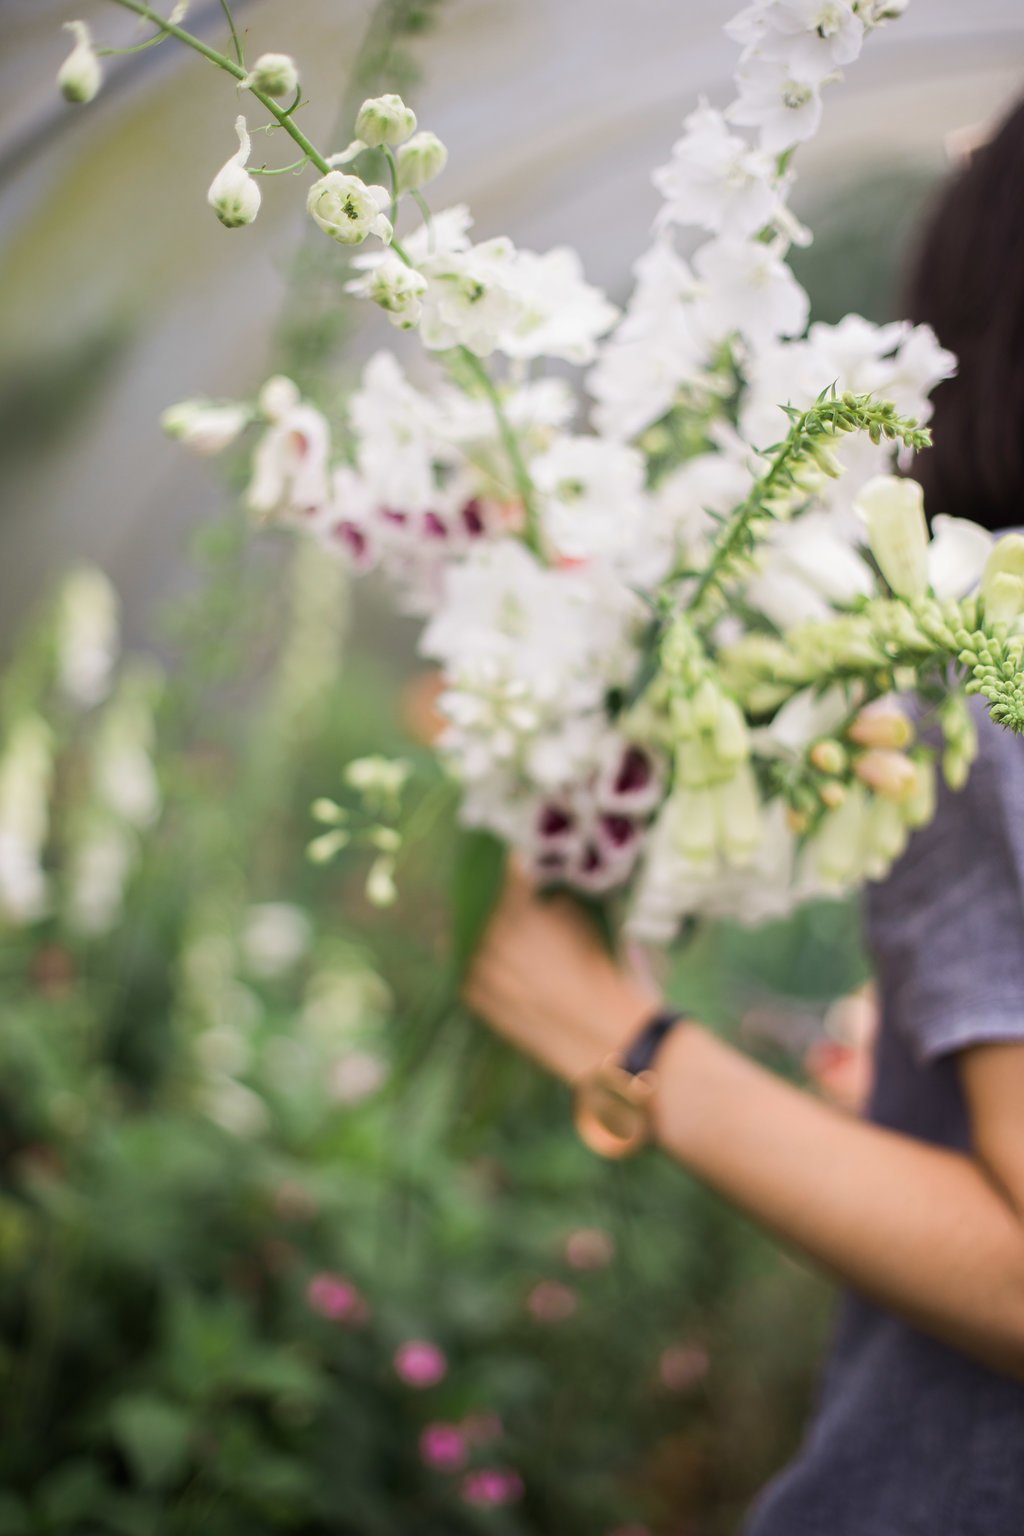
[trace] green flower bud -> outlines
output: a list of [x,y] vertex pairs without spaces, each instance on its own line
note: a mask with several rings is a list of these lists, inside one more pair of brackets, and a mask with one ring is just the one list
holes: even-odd
[[928,552],[929,538],[923,503],[923,490],[917,482],[892,476],[878,476],[866,482],[854,505],[867,525],[869,545],[884,578],[895,595],[912,599],[924,597],[928,588]]
[[718,689],[710,678],[705,677],[694,692],[693,699],[694,719],[699,730],[714,731],[718,721],[721,699]]
[[732,699],[720,696],[718,716],[714,726],[713,735],[715,753],[723,763],[732,764],[744,761],[749,755],[749,732],[743,712]]
[[827,738],[817,741],[810,750],[809,757],[812,765],[822,772],[831,775],[839,775],[845,771],[848,759],[846,751],[840,742],[832,738]]
[[242,84],[271,97],[293,97],[298,90],[299,76],[295,61],[289,55],[278,53],[265,53],[259,57]]
[[915,785],[900,806],[905,821],[910,828],[917,828],[928,825],[934,817],[936,808],[937,777],[933,758],[923,756],[914,759],[916,779]]
[[399,192],[418,190],[436,178],[444,170],[448,157],[447,148],[436,135],[428,131],[422,131],[415,134],[398,149],[397,156]]
[[89,29],[86,23],[80,20],[65,23],[65,29],[71,32],[76,39],[76,44],[58,72],[57,81],[64,98],[70,103],[83,104],[93,100],[99,91],[102,81],[101,64],[93,46]]
[[415,113],[405,105],[400,96],[392,94],[365,100],[356,118],[355,133],[368,147],[395,146],[403,144],[416,130],[417,123]]

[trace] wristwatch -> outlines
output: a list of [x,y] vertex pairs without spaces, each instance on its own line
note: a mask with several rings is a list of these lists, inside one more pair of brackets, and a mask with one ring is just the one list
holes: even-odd
[[657,1082],[653,1068],[658,1052],[671,1031],[691,1016],[681,1012],[661,1011],[643,1026],[620,1058],[610,1056],[575,1086],[574,1119],[578,1134],[587,1147],[604,1158],[619,1160],[634,1155],[652,1138],[652,1101]]

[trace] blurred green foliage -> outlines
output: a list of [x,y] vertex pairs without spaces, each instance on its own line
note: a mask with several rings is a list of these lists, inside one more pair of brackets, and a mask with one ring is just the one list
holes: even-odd
[[[625,1169],[603,1166],[575,1141],[564,1092],[500,1049],[466,1018],[431,1006],[445,989],[443,877],[450,850],[445,817],[404,862],[398,913],[368,915],[359,860],[323,871],[304,860],[311,798],[337,789],[345,760],[402,741],[398,678],[342,665],[342,596],[334,568],[297,549],[289,587],[228,528],[205,538],[205,581],[176,625],[181,650],[172,682],[156,695],[150,752],[163,801],[159,819],[134,830],[120,898],[101,921],[73,891],[86,813],[103,785],[104,720],[122,695],[115,676],[104,701],[77,704],[62,691],[59,609],[26,638],[4,689],[6,742],[18,718],[46,720],[53,766],[44,854],[48,907],[0,930],[3,1005],[0,1032],[0,1533],[338,1533],[423,1536],[482,1531],[580,1536],[642,1518],[660,1531],[723,1534],[796,1436],[823,1315],[819,1288],[680,1172],[652,1155]],[[684,956],[676,986],[723,1022],[755,981],[740,935],[709,932]],[[443,1380],[418,1390],[399,1378],[394,1353],[410,1338],[433,1342],[448,1361]],[[523,1495],[499,1508],[466,1502],[473,1466],[515,1470]],[[468,1465],[447,1471],[424,1463],[420,1437],[435,1424],[463,1426]],[[346,1316],[323,1316],[326,1296],[362,1298]],[[437,791],[423,753],[423,794]]]

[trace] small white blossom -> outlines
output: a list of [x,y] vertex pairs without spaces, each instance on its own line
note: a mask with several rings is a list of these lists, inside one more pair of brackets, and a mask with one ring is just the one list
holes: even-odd
[[383,210],[390,206],[391,194],[383,187],[364,183],[360,178],[333,169],[312,185],[307,196],[307,209],[319,228],[341,244],[350,245],[359,244],[372,234],[386,244],[390,243],[393,234],[392,225]]
[[391,323],[401,329],[410,329],[418,323],[422,312],[422,297],[428,286],[426,277],[388,251],[382,260],[374,264],[365,274],[346,283],[346,291],[357,296],[370,299],[386,312]]
[[658,217],[658,225],[698,226],[714,233],[743,238],[756,234],[775,221],[780,212],[782,188],[773,157],[762,150],[753,149],[743,137],[730,133],[724,116],[704,103],[685,120],[683,136],[673,146],[671,163],[656,170],[652,179],[666,202]]
[[102,81],[102,69],[92,41],[88,25],[80,19],[65,23],[65,29],[71,32],[76,40],[74,48],[60,68],[57,78],[59,87],[65,99],[73,104],[82,104],[93,100],[99,91]]
[[756,347],[799,334],[806,326],[809,313],[809,298],[781,257],[771,246],[757,241],[740,241],[718,238],[703,245],[695,255],[695,269],[703,285],[695,304],[697,319],[711,340],[720,341],[737,332]]
[[270,424],[257,446],[253,458],[253,474],[245,497],[250,510],[261,516],[276,514],[308,515],[319,511],[326,505],[329,495],[328,461],[330,448],[329,430],[322,413],[301,401],[282,411]]
[[819,128],[823,111],[820,90],[820,81],[813,71],[803,72],[779,63],[755,59],[743,66],[737,77],[740,95],[726,113],[731,122],[759,129],[761,149],[776,156],[813,137]]
[[769,0],[749,7],[727,25],[726,31],[756,56],[785,66],[803,75],[820,81],[857,58],[863,45],[864,24],[850,0]]
[[643,504],[645,469],[640,452],[617,443],[605,443],[591,437],[565,437],[558,439],[546,453],[533,460],[530,467],[533,482],[542,499],[542,516],[545,532],[559,554],[570,559],[584,559],[621,550],[635,540]]
[[239,140],[239,149],[225,164],[214,178],[208,190],[207,201],[223,225],[230,229],[253,224],[261,204],[261,193],[257,180],[245,170],[251,153],[251,142],[244,115],[236,119],[235,130]]

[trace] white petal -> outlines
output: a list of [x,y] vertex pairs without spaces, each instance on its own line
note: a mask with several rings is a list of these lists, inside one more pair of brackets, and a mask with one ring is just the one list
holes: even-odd
[[928,569],[930,583],[939,599],[956,600],[977,586],[994,540],[990,532],[971,521],[940,514],[933,519],[933,536],[928,551]]

